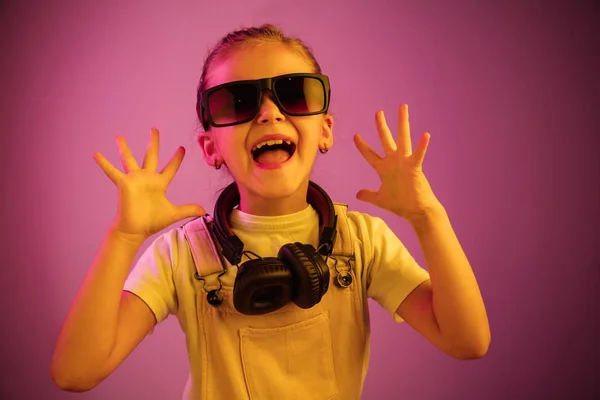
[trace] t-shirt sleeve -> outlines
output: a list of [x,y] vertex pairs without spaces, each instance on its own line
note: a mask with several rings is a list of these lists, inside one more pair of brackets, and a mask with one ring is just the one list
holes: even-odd
[[367,265],[365,265],[366,273],[367,296],[373,299],[392,315],[397,323],[404,321],[396,312],[403,300],[418,286],[430,278],[429,273],[418,264],[401,241],[381,218],[371,216],[364,214],[370,245],[371,260],[366,259]]
[[176,240],[176,235],[171,231],[160,236],[150,244],[140,257],[131,271],[124,285],[124,290],[128,291],[136,295],[140,298],[147,304],[154,314],[158,323],[167,318],[169,314],[173,314],[177,312],[177,303],[176,292],[173,277],[173,271],[176,264],[177,251]]

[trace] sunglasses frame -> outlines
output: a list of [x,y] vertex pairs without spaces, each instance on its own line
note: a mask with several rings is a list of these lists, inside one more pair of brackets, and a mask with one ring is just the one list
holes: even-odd
[[[197,112],[201,117],[203,126],[206,132],[209,125],[215,127],[222,127],[238,125],[248,122],[256,118],[261,106],[263,90],[267,89],[272,92],[274,101],[282,112],[290,116],[307,116],[325,113],[328,111],[330,100],[330,84],[328,76],[322,74],[312,73],[293,73],[266,78],[251,80],[234,81],[215,86],[198,93],[197,98]],[[224,124],[217,124],[213,119],[208,106],[208,102],[211,94],[220,89],[242,84],[250,84],[258,89],[257,94],[256,111],[252,116],[243,120]],[[315,112],[307,113],[290,113],[285,110],[280,101],[277,94],[273,89],[276,82],[280,80],[293,77],[305,77],[314,78],[320,81],[324,89],[325,100],[323,109]]]

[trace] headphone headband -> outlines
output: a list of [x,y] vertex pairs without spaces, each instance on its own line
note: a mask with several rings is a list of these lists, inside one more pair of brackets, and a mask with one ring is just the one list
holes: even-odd
[[[240,196],[237,184],[234,182],[227,186],[223,191],[215,203],[214,216],[214,227],[213,231],[222,249],[223,256],[229,261],[231,265],[236,265],[240,263],[244,247],[244,243],[234,234],[230,230],[227,222],[229,215],[235,206],[240,204]],[[331,255],[336,236],[337,216],[332,201],[324,190],[312,181],[309,181],[309,185],[307,193],[307,201],[317,212],[319,216],[320,235],[319,240],[319,253],[325,256]]]

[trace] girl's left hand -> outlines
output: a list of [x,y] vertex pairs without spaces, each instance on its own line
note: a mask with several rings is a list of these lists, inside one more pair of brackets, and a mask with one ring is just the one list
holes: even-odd
[[417,222],[437,207],[442,206],[435,196],[422,170],[423,161],[428,147],[430,136],[427,132],[423,134],[414,153],[412,153],[408,113],[408,106],[404,104],[399,107],[398,130],[398,143],[395,142],[389,129],[382,110],[376,113],[376,123],[379,136],[386,156],[382,157],[369,146],[359,134],[354,135],[355,145],[366,160],[377,172],[381,180],[381,186],[377,192],[366,189],[360,190],[357,194],[356,199],[370,203],[404,218],[413,223]]

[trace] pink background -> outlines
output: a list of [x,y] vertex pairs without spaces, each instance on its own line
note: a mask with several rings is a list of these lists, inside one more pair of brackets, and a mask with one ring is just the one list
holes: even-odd
[[373,114],[383,108],[395,133],[397,106],[405,101],[410,105],[413,142],[426,130],[432,135],[424,171],[448,212],[478,278],[491,320],[492,344],[485,359],[466,362],[446,357],[404,324],[396,324],[377,304],[372,303],[372,356],[363,399],[489,399],[588,398],[599,394],[598,300],[596,293],[600,283],[599,109],[600,87],[600,7],[598,1],[529,2],[433,1],[221,1],[133,2],[26,1],[0,4],[1,77],[0,118],[3,240],[1,249],[2,373],[0,399],[179,399],[188,371],[184,338],[174,317],[167,320],[99,387],[78,397],[55,388],[49,377],[49,361],[60,324],[116,210],[116,189],[91,159],[96,150],[118,164],[114,135],[124,134],[136,156],[141,159],[152,125],[162,131],[161,163],[165,162],[179,144],[189,152],[168,194],[175,203],[197,202],[212,211],[216,192],[230,181],[227,176],[206,166],[195,143],[195,88],[206,51],[224,34],[243,25],[273,22],[309,43],[333,84],[332,111],[336,119],[334,148],[316,162],[313,178],[336,200],[384,218],[422,265],[424,261],[415,234],[404,220],[354,199],[361,187],[377,189],[380,181],[352,144],[352,133],[360,132],[379,150]]

